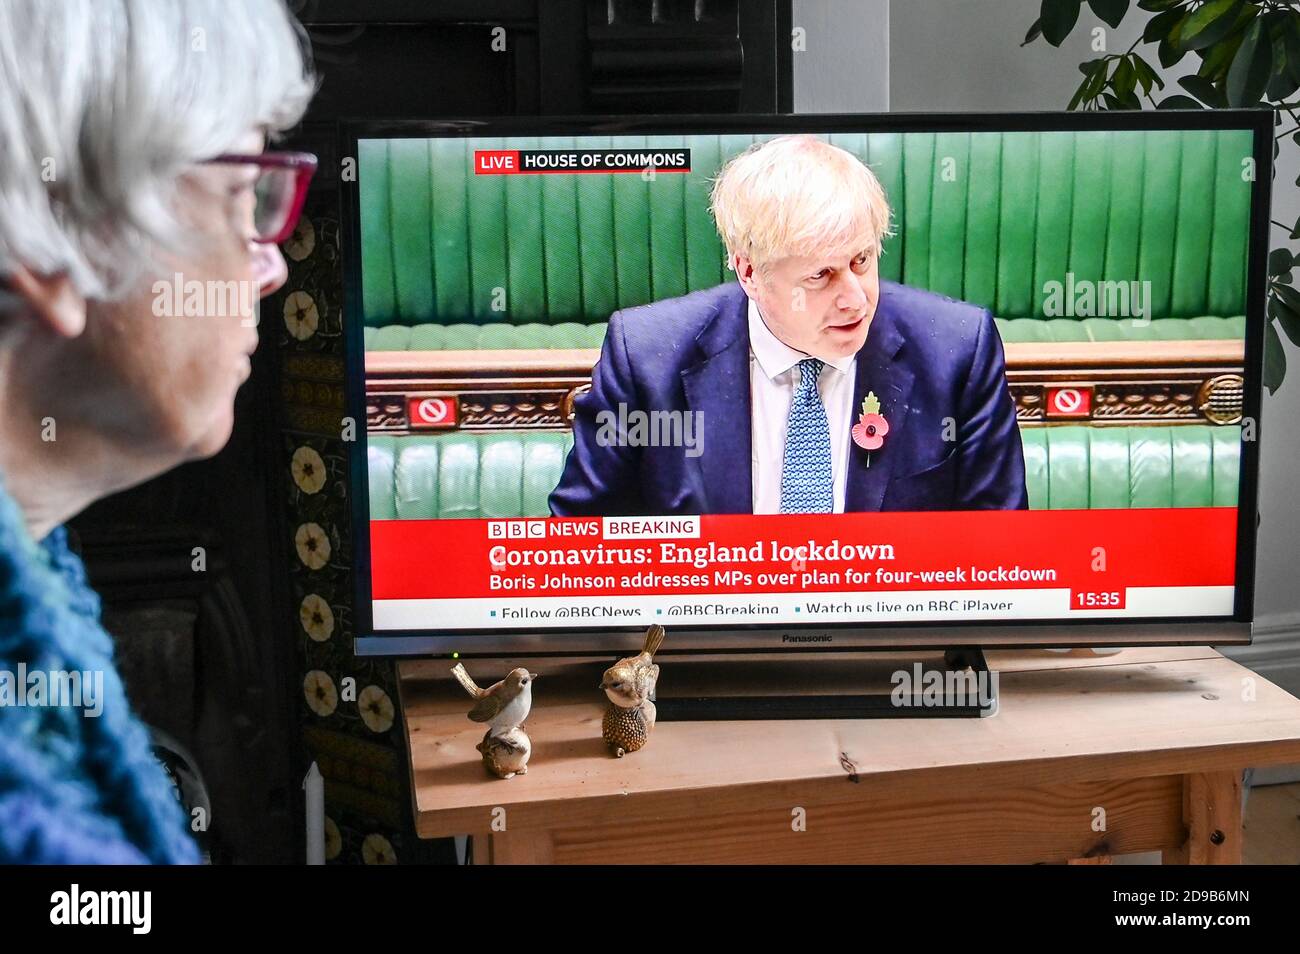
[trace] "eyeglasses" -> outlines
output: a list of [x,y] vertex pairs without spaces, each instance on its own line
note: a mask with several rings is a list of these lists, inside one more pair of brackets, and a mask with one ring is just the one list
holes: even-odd
[[294,231],[305,200],[309,184],[317,166],[317,157],[309,153],[293,152],[268,152],[257,154],[224,154],[205,160],[205,164],[242,164],[260,167],[254,186],[255,205],[253,218],[255,233],[252,241],[268,244],[277,244],[286,240]]

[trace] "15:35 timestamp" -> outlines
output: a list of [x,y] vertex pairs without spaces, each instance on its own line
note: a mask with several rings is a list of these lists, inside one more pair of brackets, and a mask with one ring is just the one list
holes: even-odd
[[1072,609],[1080,610],[1101,609],[1123,609],[1125,605],[1125,591],[1121,590],[1095,591],[1087,591],[1075,590],[1071,591],[1070,604]]

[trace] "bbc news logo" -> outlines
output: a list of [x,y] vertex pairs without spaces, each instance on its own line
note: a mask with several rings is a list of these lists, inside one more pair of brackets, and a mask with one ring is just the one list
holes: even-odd
[[542,519],[528,520],[488,521],[488,539],[509,539],[546,538],[546,521]]

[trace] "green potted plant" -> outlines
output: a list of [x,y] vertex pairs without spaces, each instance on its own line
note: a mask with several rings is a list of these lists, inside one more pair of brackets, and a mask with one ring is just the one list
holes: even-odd
[[[1086,0],[1094,15],[1114,29],[1135,9],[1146,19],[1140,39],[1122,53],[1106,53],[1078,65],[1083,77],[1067,108],[1073,110],[1264,108],[1275,110],[1274,160],[1284,138],[1300,146],[1300,97],[1300,4],[1276,0],[1140,0]],[[1286,359],[1278,330],[1300,346],[1300,292],[1295,288],[1293,268],[1300,267],[1300,260],[1288,246],[1272,249],[1268,261],[1269,286],[1263,380],[1270,393],[1275,392],[1285,375]],[[1042,39],[1058,48],[1077,25],[1084,0],[1042,0],[1040,16],[1030,28],[1022,45]],[[1175,81],[1182,92],[1165,91],[1166,84],[1155,67],[1137,51],[1137,46],[1155,44],[1157,62],[1164,71],[1186,73]],[[1290,225],[1273,220],[1273,224],[1287,231],[1291,241],[1300,239],[1300,220]]]

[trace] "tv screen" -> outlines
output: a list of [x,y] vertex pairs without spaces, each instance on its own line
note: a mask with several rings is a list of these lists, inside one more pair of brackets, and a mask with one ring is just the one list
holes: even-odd
[[346,298],[360,653],[588,653],[632,646],[649,623],[666,625],[672,649],[750,650],[854,649],[881,645],[1223,643],[1250,639],[1270,145],[1267,113],[1160,113],[617,118],[352,124],[344,132]]

